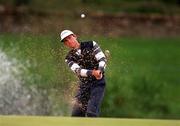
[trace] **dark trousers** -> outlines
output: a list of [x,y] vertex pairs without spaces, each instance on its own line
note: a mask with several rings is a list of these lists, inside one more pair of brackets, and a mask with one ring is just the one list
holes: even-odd
[[75,95],[76,102],[73,107],[72,114],[72,116],[83,117],[95,117],[99,116],[99,111],[102,100],[104,95],[105,87],[105,82],[104,78],[102,79],[94,82],[82,83],[80,84],[79,89],[76,96]]

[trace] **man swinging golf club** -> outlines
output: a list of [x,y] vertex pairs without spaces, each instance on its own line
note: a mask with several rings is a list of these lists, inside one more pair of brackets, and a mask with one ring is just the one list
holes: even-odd
[[63,30],[60,34],[61,42],[62,42],[68,47],[71,49],[67,55],[65,59],[65,61],[73,72],[78,76],[80,81],[79,83],[79,87],[77,93],[75,97],[75,101],[72,112],[72,116],[87,117],[95,117],[99,116],[99,111],[102,100],[104,95],[105,85],[105,81],[104,72],[106,65],[106,58],[104,54],[101,49],[95,41],[91,41],[79,42],[76,35],[71,31],[69,30]]

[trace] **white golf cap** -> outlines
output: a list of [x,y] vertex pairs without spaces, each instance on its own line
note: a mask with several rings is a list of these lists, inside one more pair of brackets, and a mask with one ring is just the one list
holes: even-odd
[[62,43],[63,41],[63,39],[72,34],[74,34],[72,31],[68,30],[63,30],[60,35],[61,41]]

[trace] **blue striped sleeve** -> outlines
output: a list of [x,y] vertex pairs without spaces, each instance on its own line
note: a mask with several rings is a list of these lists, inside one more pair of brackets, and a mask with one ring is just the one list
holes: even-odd
[[96,59],[99,63],[98,69],[102,71],[103,72],[104,72],[106,65],[107,60],[104,53],[103,52],[98,44],[94,41],[93,42],[93,48],[94,54]]

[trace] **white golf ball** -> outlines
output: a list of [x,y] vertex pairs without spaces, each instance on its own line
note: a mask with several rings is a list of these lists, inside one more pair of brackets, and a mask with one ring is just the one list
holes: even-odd
[[85,18],[85,14],[81,14],[81,18]]

